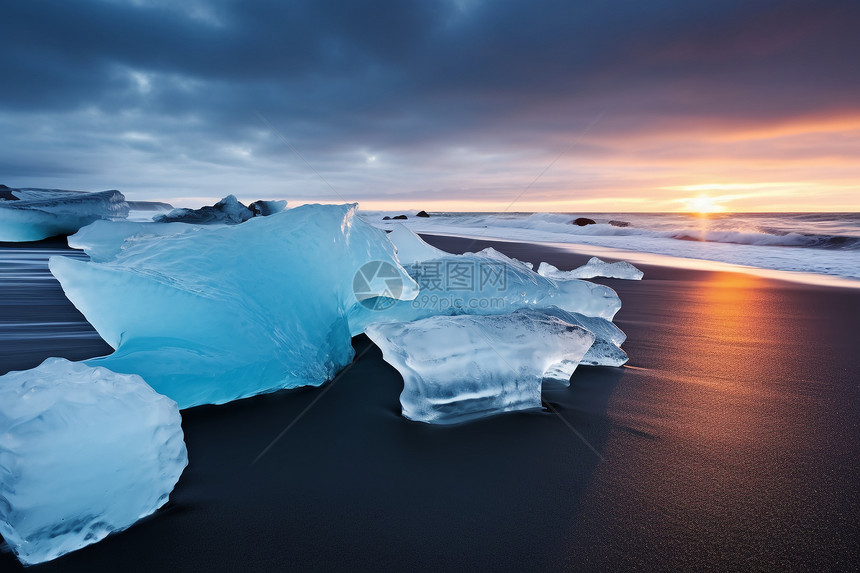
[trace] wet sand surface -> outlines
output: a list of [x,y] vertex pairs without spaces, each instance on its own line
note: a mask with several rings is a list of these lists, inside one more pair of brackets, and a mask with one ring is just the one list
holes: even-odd
[[[365,336],[356,337],[357,360],[340,378],[322,388],[285,391],[215,407],[199,407],[182,412],[190,463],[165,508],[126,531],[31,571],[269,570],[274,568],[420,570],[446,569],[689,570],[764,570],[855,569],[860,561],[860,358],[855,327],[860,315],[860,290],[807,286],[741,274],[643,266],[645,281],[595,280],[616,289],[624,304],[615,321],[628,335],[629,366],[620,369],[580,367],[568,387],[543,394],[555,411],[516,413],[443,429],[410,422],[399,416],[400,377]],[[47,276],[24,285],[6,276],[8,255],[1,247],[0,373],[34,366],[50,355],[78,359],[110,352]],[[570,269],[584,263],[587,257],[536,245],[426,236],[430,243],[454,253],[491,246],[518,259]],[[14,339],[20,323],[62,323],[66,326],[36,327],[29,339]],[[0,554],[1,571],[21,569],[11,553]],[[81,337],[52,336],[70,329]],[[279,436],[266,454],[253,462]]]

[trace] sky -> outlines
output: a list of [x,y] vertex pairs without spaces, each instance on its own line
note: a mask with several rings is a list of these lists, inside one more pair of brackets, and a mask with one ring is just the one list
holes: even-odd
[[307,1],[28,0],[5,3],[0,72],[0,182],[9,186],[123,191],[129,199],[167,201],[177,206],[200,206],[232,193],[243,200],[286,199],[292,204],[359,202],[362,208],[493,211],[858,211],[860,194],[860,2],[853,0],[780,1],[602,0],[522,1],[441,0]]

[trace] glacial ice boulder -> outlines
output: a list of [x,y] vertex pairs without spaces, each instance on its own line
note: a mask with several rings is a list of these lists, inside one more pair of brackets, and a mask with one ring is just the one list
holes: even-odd
[[0,533],[23,564],[41,563],[96,542],[113,532],[123,530],[165,504],[188,461],[177,403],[155,392],[138,376],[117,373],[51,357],[34,369],[0,375]]
[[538,274],[555,280],[586,279],[599,277],[632,280],[641,280],[645,274],[629,262],[623,261],[608,263],[603,261],[597,257],[592,257],[586,264],[570,271],[562,271],[550,264],[543,262],[539,265]]
[[[353,307],[349,312],[349,322],[353,335],[363,332],[368,325],[380,322],[403,322],[440,315],[488,315],[509,313],[519,309],[556,306],[570,312],[611,319],[621,307],[620,299],[612,288],[580,280],[554,280],[541,276],[524,263],[506,256],[491,248],[475,253],[456,255],[444,253],[439,258],[426,259],[432,252],[411,244],[422,239],[412,234],[407,259],[418,258],[418,262],[403,265],[419,286],[419,293],[413,300],[401,301],[390,300],[387,304],[379,304],[370,309],[366,305]],[[404,243],[402,236],[395,236],[395,244],[399,247]]]
[[0,195],[0,241],[19,242],[40,240],[54,236],[71,234],[84,226],[101,219],[112,220],[126,218],[130,209],[121,192],[115,190],[90,193],[75,191],[31,188],[13,189],[6,187]]
[[239,224],[253,217],[254,213],[243,204],[233,195],[229,195],[213,205],[200,207],[199,209],[177,208],[166,214],[156,215],[152,221],[159,223],[165,223],[176,222],[198,224]]
[[[366,295],[383,294],[408,299],[417,295],[417,286],[396,260],[393,247],[383,233],[355,216],[355,205],[305,205],[267,217],[256,217],[240,225],[193,227],[180,234],[141,236],[123,242],[120,250],[102,262],[86,262],[53,256],[48,265],[69,298],[115,352],[107,357],[88,360],[88,364],[141,375],[155,390],[175,400],[182,409],[201,404],[217,404],[260,393],[306,385],[321,385],[349,363],[354,355],[347,318],[348,309],[361,305],[354,293],[354,279],[364,264],[382,265],[397,276],[368,281]],[[396,293],[387,284],[396,278]]]
[[367,336],[382,349],[384,359],[398,370],[404,379],[404,388],[400,399],[404,416],[412,420],[438,424],[456,423],[508,411],[539,408],[541,404],[541,386],[545,371],[555,364],[565,361],[577,365],[594,341],[594,335],[583,328],[538,311],[518,311],[509,314],[489,316],[437,316],[406,323],[377,323],[367,327]]
[[222,224],[235,225],[246,221],[256,216],[268,216],[284,210],[287,201],[255,201],[249,207],[238,201],[234,195],[229,195],[212,206],[205,206],[198,209],[177,208],[165,214],[157,215],[152,220],[157,223],[171,223],[175,222],[201,225]]

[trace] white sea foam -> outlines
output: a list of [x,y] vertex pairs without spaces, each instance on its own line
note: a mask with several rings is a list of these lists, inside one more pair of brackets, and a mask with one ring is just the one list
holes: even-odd
[[[407,221],[382,221],[383,216],[399,213],[368,211],[360,214],[370,223],[388,230],[400,222],[416,232],[533,242],[589,245],[684,258],[699,259],[774,270],[821,274],[860,279],[860,214],[851,213],[829,214],[755,214],[698,216],[672,213],[656,214],[630,214],[608,213],[584,214],[535,213],[432,213],[430,218],[417,218],[407,211]],[[570,223],[578,216],[590,217],[597,223],[580,227]]]

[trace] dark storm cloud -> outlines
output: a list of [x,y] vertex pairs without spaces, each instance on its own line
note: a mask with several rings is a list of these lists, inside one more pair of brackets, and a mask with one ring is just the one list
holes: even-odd
[[[835,111],[857,113],[860,76],[855,65],[860,55],[860,4],[851,1],[771,2],[610,1],[480,2],[474,0],[343,2],[179,2],[139,1],[11,2],[4,6],[3,49],[0,53],[0,139],[9,150],[5,161],[36,168],[41,155],[47,171],[67,162],[59,156],[76,144],[76,169],[99,171],[104,150],[128,145],[139,159],[183,156],[198,162],[224,164],[223,147],[245,146],[258,158],[284,157],[283,144],[256,118],[255,109],[329,172],[350,171],[346,157],[360,149],[389,154],[391,165],[404,168],[448,148],[512,151],[529,148],[553,151],[605,112],[600,126],[603,137],[681,128],[690,122],[770,121]],[[601,144],[578,147],[584,154],[601,155]],[[158,143],[126,136],[139,132],[155,138]],[[13,167],[0,173],[11,177],[22,170]]]

